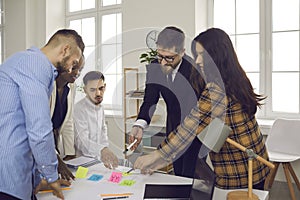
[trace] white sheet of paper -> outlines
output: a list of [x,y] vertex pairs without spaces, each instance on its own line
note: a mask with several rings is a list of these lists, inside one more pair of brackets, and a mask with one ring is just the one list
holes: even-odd
[[66,161],[65,162],[66,164],[72,166],[76,167],[84,165],[88,163],[96,161],[94,160],[96,159],[89,157],[82,156]]

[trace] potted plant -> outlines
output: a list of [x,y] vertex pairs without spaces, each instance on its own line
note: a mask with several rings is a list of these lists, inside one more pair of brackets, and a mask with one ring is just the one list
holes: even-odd
[[141,54],[139,58],[140,59],[140,63],[144,63],[148,64],[152,62],[156,57],[157,53],[157,51],[151,48],[149,50],[144,53]]

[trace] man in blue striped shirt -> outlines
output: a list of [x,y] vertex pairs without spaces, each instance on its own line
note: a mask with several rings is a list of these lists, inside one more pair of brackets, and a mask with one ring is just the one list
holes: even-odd
[[49,100],[53,87],[53,83],[56,77],[59,72],[67,71],[71,72],[73,66],[77,65],[83,53],[84,48],[84,44],[81,37],[76,31],[68,29],[60,29],[50,39],[46,45],[40,49],[33,47],[25,51],[16,53],[6,60],[0,67],[0,89],[3,93],[0,99],[0,135],[1,139],[0,148],[0,199],[19,199],[30,200],[35,186],[40,183],[41,178],[45,179],[57,197],[64,199],[58,179],[57,166],[57,160],[52,129],[49,104]]

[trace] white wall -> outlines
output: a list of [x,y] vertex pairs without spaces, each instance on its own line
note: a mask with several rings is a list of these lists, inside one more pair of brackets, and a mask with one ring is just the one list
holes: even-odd
[[45,32],[45,37],[46,35],[45,41],[48,41],[49,37],[57,31],[58,29],[65,28],[65,4],[63,0],[46,0],[46,14],[45,25],[46,23]]
[[32,46],[42,47],[53,33],[59,28],[64,27],[65,21],[64,17],[65,15],[65,5],[64,1],[60,0],[4,0],[5,12],[5,54],[5,58],[18,51],[21,51]]
[[26,47],[26,13],[24,8],[26,7],[26,1],[12,0],[6,0],[4,1],[5,11],[5,31],[4,33],[6,49],[4,51],[5,57],[7,57],[14,53],[14,52],[22,50]]
[[190,38],[193,38],[195,34],[195,0],[184,1],[180,0],[166,0],[162,1],[158,0],[123,0],[123,33],[124,31],[123,40],[123,63],[124,67],[132,67],[140,65],[138,58],[141,52],[147,50],[145,42],[145,38],[147,33],[152,29],[156,29],[160,30],[166,26],[176,26],[180,28],[185,32],[187,40],[186,44],[188,52],[189,50]]
[[207,14],[209,3],[213,2],[212,1],[206,0],[196,0],[195,3],[195,36],[199,34],[201,32],[207,29],[210,23],[207,16],[208,16],[208,12]]

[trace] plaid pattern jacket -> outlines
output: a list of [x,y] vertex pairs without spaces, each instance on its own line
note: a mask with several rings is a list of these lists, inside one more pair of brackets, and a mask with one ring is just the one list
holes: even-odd
[[[191,143],[196,136],[198,134],[215,118],[219,118],[225,122],[232,130],[229,137],[233,140],[247,148],[252,149],[255,153],[268,160],[268,156],[259,127],[254,116],[250,116],[244,112],[240,104],[227,97],[225,93],[220,87],[213,83],[208,83],[205,89],[199,98],[197,105],[191,111],[182,124],[177,127],[162,143],[158,148],[163,158],[168,161],[172,161],[179,157]],[[219,153],[210,152],[210,156],[216,175],[217,175],[216,186],[225,189],[248,188],[248,158],[247,154],[238,149],[229,143],[225,142]],[[270,169],[265,165],[253,158],[253,184],[255,185],[264,180],[269,173]]]

